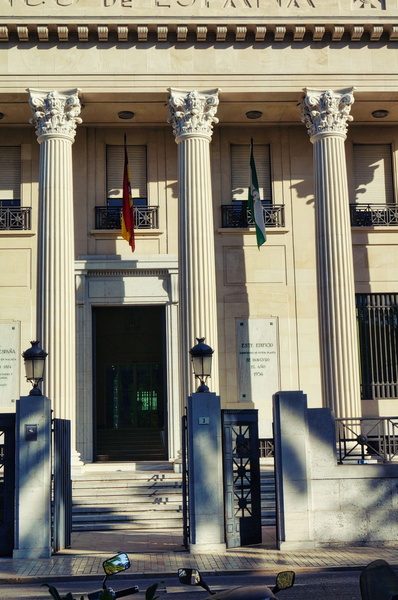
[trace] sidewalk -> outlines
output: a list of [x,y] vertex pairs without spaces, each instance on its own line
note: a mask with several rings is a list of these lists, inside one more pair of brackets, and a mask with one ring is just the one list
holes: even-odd
[[263,572],[276,573],[284,569],[301,570],[342,569],[361,568],[373,560],[382,558],[394,566],[398,566],[398,547],[361,547],[319,548],[311,550],[286,552],[276,550],[272,530],[264,527],[263,536],[263,544],[254,546],[231,549],[223,553],[214,553],[190,554],[182,546],[182,540],[180,536],[160,531],[149,534],[124,531],[76,533],[72,534],[72,548],[46,559],[18,559],[4,558],[0,559],[0,583],[30,583],[42,581],[65,581],[71,578],[88,578],[97,579],[103,575],[102,561],[120,551],[127,551],[131,562],[131,567],[122,577],[137,575],[141,577],[160,576],[175,576],[179,567],[198,567],[203,573],[226,572],[244,573]]

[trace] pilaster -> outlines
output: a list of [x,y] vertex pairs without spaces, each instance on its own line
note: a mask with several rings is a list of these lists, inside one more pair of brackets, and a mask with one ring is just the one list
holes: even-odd
[[336,417],[361,417],[360,384],[356,322],[354,275],[346,160],[344,144],[348,122],[353,119],[349,112],[354,99],[352,88],[335,91],[307,90],[302,106],[302,121],[306,124],[314,149],[315,200],[319,320],[324,404],[333,410]]

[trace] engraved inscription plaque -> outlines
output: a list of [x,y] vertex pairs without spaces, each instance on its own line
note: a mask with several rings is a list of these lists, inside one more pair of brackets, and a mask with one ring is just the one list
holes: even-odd
[[20,323],[15,321],[7,322],[0,322],[0,408],[11,407],[15,407],[15,400],[19,398],[20,394],[19,390],[21,357],[20,348]]
[[259,412],[259,438],[272,437],[272,395],[279,390],[279,362],[278,339],[278,320],[274,318],[263,319],[255,318],[248,319],[237,319],[236,326],[239,401],[244,409],[244,402],[253,402],[255,407]]

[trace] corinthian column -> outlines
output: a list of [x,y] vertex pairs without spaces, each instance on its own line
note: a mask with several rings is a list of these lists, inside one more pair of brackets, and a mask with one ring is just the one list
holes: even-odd
[[170,89],[169,109],[170,115],[168,120],[172,123],[178,149],[179,183],[179,263],[181,355],[182,383],[183,399],[196,390],[189,357],[189,350],[197,343],[196,338],[205,337],[206,341],[215,351],[213,358],[213,373],[208,384],[212,392],[218,393],[217,326],[217,317],[213,214],[210,161],[210,145],[213,123],[219,122],[215,116],[218,104],[218,89],[203,93]]
[[354,100],[353,89],[323,91],[308,89],[302,105],[302,120],[308,128],[311,141],[314,146],[315,199],[318,291],[322,377],[324,404],[332,409],[336,417],[361,417],[360,384],[356,322],[354,276],[346,161],[344,143],[347,131],[347,122],[353,120],[349,113]]
[[42,346],[48,353],[44,384],[45,394],[51,399],[55,417],[71,419],[72,429],[72,448],[75,448],[76,361],[75,342],[76,333],[75,316],[73,188],[72,173],[72,145],[74,141],[77,124],[82,123],[79,117],[80,107],[77,89],[61,93],[56,91],[48,92],[30,89],[30,104],[34,115],[30,121],[35,124],[40,150],[39,195],[39,232],[38,255],[39,291],[38,306],[38,331]]

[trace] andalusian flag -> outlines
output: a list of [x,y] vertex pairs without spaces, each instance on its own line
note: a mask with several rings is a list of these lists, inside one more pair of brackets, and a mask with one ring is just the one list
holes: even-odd
[[253,139],[251,139],[250,164],[250,180],[248,194],[248,206],[252,220],[255,224],[258,249],[266,240],[266,235],[263,212],[262,204],[260,199],[258,182],[253,151]]
[[131,188],[126,141],[126,135],[124,138],[125,162],[124,163],[123,188],[122,215],[122,235],[124,239],[129,242],[132,251],[133,253],[135,249],[134,226],[134,211],[131,193]]

